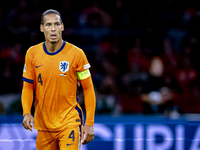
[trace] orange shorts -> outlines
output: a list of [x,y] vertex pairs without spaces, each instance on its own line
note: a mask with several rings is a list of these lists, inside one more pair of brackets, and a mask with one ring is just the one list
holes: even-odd
[[43,131],[39,130],[37,135],[36,144],[36,150],[80,150],[81,142],[80,135],[80,127],[78,126],[76,127],[70,128],[60,131]]

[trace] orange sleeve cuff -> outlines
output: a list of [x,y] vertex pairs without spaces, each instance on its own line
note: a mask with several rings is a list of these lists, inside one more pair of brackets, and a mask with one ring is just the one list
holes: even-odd
[[23,111],[23,116],[26,114],[31,114],[31,109],[33,101],[33,84],[31,83],[29,83],[25,81],[23,83],[23,87],[22,92],[21,99]]
[[89,125],[93,126],[94,124],[94,118],[96,105],[96,101],[94,89],[91,76],[83,80],[80,80],[83,90],[84,94],[84,99],[86,111],[86,120],[85,125]]

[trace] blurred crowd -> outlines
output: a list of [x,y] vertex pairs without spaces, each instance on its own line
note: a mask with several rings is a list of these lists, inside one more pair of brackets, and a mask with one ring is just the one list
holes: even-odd
[[[175,111],[179,113],[200,113],[200,88],[199,84],[200,62],[200,0],[142,0],[136,1],[124,0],[58,0],[52,3],[46,0],[41,1],[37,0],[18,0],[14,1],[5,1],[0,7],[0,29],[1,33],[0,40],[0,94],[17,93],[21,93],[22,85],[22,73],[24,62],[24,57],[27,49],[31,46],[44,41],[44,37],[39,29],[41,13],[50,8],[58,10],[61,14],[65,29],[63,33],[63,39],[83,49],[85,52],[91,65],[91,71],[97,98],[97,114],[107,113],[115,115],[123,113],[141,113],[148,114],[163,113],[167,115]],[[0,112],[3,111],[0,103]],[[80,89],[80,97],[82,97],[82,93]],[[80,101],[81,105],[84,102]]]

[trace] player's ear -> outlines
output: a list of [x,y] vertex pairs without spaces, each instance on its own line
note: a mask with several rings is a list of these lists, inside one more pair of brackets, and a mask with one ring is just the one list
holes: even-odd
[[62,22],[62,32],[64,29],[64,24]]
[[44,27],[41,23],[40,25],[40,31],[43,32],[43,27]]

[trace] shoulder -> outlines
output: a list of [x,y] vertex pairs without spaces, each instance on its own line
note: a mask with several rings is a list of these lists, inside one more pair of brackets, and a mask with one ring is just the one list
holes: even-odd
[[34,61],[39,50],[43,47],[43,43],[39,43],[39,44],[29,47],[29,48],[26,52],[26,56],[25,56],[28,62],[29,61],[34,62]]
[[69,46],[73,53],[76,53],[76,55],[83,55],[84,53],[84,51],[80,48],[70,43],[65,41],[68,46],[69,44]]
[[29,53],[34,54],[37,52],[37,51],[43,47],[43,43],[39,43],[39,44],[32,46],[27,50],[27,54],[31,54]]

